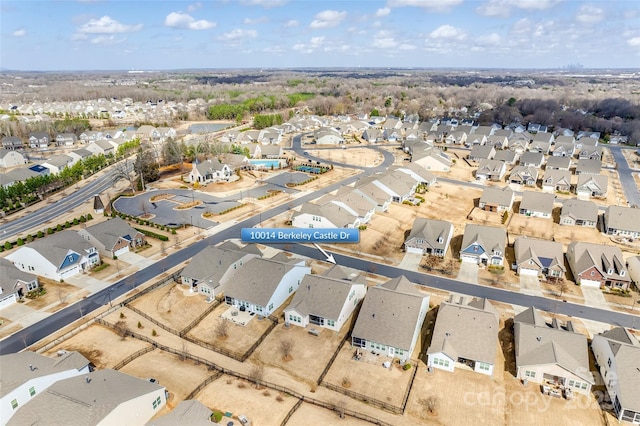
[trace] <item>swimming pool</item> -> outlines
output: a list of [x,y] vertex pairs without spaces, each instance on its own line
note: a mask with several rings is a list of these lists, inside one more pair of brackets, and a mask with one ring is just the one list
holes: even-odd
[[284,164],[285,160],[275,159],[253,159],[248,161],[256,168],[277,169],[281,168]]

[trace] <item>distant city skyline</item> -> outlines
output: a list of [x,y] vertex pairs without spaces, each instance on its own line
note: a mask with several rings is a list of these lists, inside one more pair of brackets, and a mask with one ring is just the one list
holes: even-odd
[[458,0],[316,1],[296,0],[228,0],[192,2],[164,1],[69,0],[65,1],[4,1],[0,2],[0,66],[4,69],[28,71],[89,70],[160,70],[212,68],[390,67],[395,68],[498,68],[531,69],[559,68],[578,63],[586,68],[640,68],[640,3],[635,1],[490,0],[480,1]]

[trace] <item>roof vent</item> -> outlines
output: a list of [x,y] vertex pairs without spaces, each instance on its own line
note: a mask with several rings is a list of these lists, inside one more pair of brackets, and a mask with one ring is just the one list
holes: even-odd
[[36,368],[31,364],[29,364],[29,367],[30,371],[34,371]]
[[536,340],[539,342],[540,342],[542,338],[543,337],[539,336],[535,338],[537,339]]
[[85,376],[85,380],[87,384],[91,382],[91,378],[90,378],[87,376]]

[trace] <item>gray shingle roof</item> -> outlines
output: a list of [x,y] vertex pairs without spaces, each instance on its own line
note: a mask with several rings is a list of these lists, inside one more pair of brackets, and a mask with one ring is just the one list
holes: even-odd
[[605,211],[604,215],[605,223],[607,227],[621,230],[625,230],[637,232],[640,232],[640,209],[618,206],[609,206]]
[[571,199],[564,202],[562,207],[561,216],[569,216],[576,220],[597,221],[598,213],[598,206],[594,202],[590,201],[575,199]]
[[491,187],[486,187],[484,188],[480,199],[480,203],[495,204],[501,206],[511,206],[514,196],[514,192],[508,186],[503,188]]
[[[631,281],[628,275],[625,271],[625,276],[619,275],[622,270],[626,271],[626,266],[622,252],[617,246],[579,242],[571,242],[567,249],[567,260],[575,276],[583,272],[592,267],[594,267],[605,277],[609,279],[613,278],[620,281]],[[613,270],[613,274],[608,274],[609,267]]]
[[597,160],[587,159],[579,159],[576,168],[576,174],[592,174],[596,175],[600,174],[601,168],[601,161]]
[[92,244],[85,240],[75,231],[65,230],[27,244],[25,247],[29,247],[37,251],[57,268],[62,264],[69,251],[72,250],[82,255],[86,255],[89,248],[95,248]]
[[328,203],[321,206],[313,203],[306,203],[301,206],[300,212],[294,215],[294,217],[303,214],[308,214],[326,218],[328,220],[337,227],[342,228],[355,223],[356,217],[346,209],[332,203]]
[[234,276],[233,281],[229,283],[225,295],[240,300],[263,307],[267,305],[273,294],[277,288],[285,274],[298,267],[304,266],[302,260],[300,265],[275,261],[270,259],[252,258],[244,264],[243,268],[239,269]]
[[476,307],[472,304],[465,305],[443,302],[439,307],[430,347],[428,348],[427,353],[443,352],[456,361],[460,357],[471,360],[494,364],[497,350],[499,325],[497,313],[490,304],[480,304],[484,309]]
[[[58,424],[68,426],[83,426],[99,423],[120,404],[162,389],[159,385],[110,369],[93,371],[85,377],[84,375],[61,380],[55,383],[46,390],[33,397],[27,405],[21,406],[8,423],[10,425],[41,424]],[[150,398],[148,404],[153,403]]]
[[12,262],[4,258],[0,258],[0,285],[3,291],[3,293],[12,291],[17,281],[27,282],[31,282],[37,278],[36,275],[23,271],[14,266]]
[[413,284],[404,275],[383,284],[370,288],[364,300],[351,336],[379,343],[396,348],[409,349],[415,329],[420,318],[420,311],[424,298],[428,296],[419,293]]
[[57,358],[50,358],[34,352],[28,351],[10,354],[0,356],[0,397],[3,397],[18,387],[30,380],[40,377],[56,373],[73,369],[80,370],[90,364],[90,361],[85,358],[78,352],[69,352]]
[[522,197],[520,208],[521,209],[538,212],[542,212],[551,214],[553,208],[555,197],[553,194],[536,192],[528,191],[524,191]]
[[552,241],[523,237],[517,237],[514,243],[515,258],[517,264],[533,269],[524,263],[532,260],[537,267],[534,269],[553,268],[559,268],[565,272],[563,247],[560,243]]
[[516,354],[516,366],[520,367],[555,364],[574,374],[589,383],[594,384],[594,379],[589,369],[587,338],[581,334],[557,328],[550,327],[545,324],[531,324],[530,320],[531,314],[526,311],[514,317],[515,350]]
[[294,309],[299,313],[304,316],[311,314],[316,315],[333,320],[337,320],[354,283],[346,280],[331,278],[324,276],[306,274],[287,309]]
[[453,230],[452,224],[446,221],[423,218],[416,218],[414,222],[410,233],[405,243],[415,238],[423,239],[434,249],[444,249],[448,244],[452,236]]
[[118,217],[116,217],[109,220],[104,221],[95,225],[90,226],[85,229],[86,232],[105,246],[107,250],[111,250],[120,239],[123,238],[131,242],[138,232],[125,221]]
[[147,426],[175,426],[179,425],[198,426],[212,426],[213,422],[209,419],[213,413],[213,411],[197,400],[184,400],[179,403],[171,412],[154,420],[148,421]]
[[207,247],[194,256],[182,272],[182,276],[197,280],[199,282],[210,282],[211,287],[215,288],[224,283],[220,282],[231,266],[246,257],[246,262],[256,255],[246,253],[239,250],[228,250],[223,248],[211,246]]
[[483,248],[487,252],[498,251],[504,254],[506,243],[506,232],[504,228],[472,224],[466,224],[461,247],[461,251],[477,241]]

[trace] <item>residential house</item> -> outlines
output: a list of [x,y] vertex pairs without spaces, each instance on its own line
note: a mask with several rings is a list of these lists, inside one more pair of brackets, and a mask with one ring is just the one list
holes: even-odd
[[482,374],[492,376],[496,360],[499,326],[499,314],[487,299],[479,299],[475,298],[466,304],[449,302],[442,302],[439,307],[430,345],[426,352],[428,356],[427,367],[453,372],[456,365],[464,365]]
[[577,199],[570,199],[563,203],[559,221],[560,225],[564,225],[590,227],[596,227],[598,219],[598,206],[594,203],[595,202]]
[[583,147],[579,150],[578,155],[579,160],[585,159],[589,159],[593,160],[602,161],[602,153],[603,149],[602,146],[595,146],[583,145]]
[[219,159],[215,158],[216,159],[209,159],[201,162],[195,161],[192,165],[192,169],[188,176],[188,181],[192,183],[197,182],[201,184],[207,184],[211,182],[222,181],[229,181],[233,175],[233,171],[229,165],[222,163]]
[[445,144],[453,144],[460,145],[465,144],[468,138],[468,133],[462,130],[451,131],[444,139]]
[[610,135],[610,138],[609,143],[612,144],[627,144],[628,142],[628,136],[622,135]]
[[56,141],[56,145],[59,146],[72,146],[78,142],[78,140],[77,136],[73,133],[59,133],[61,134],[57,134],[55,139]]
[[552,157],[572,157],[575,151],[575,147],[574,143],[556,143],[556,144],[552,152]]
[[450,241],[453,235],[453,225],[449,222],[441,220],[422,218],[416,218],[414,222],[410,233],[404,244],[405,251],[409,253],[417,253],[425,255],[432,255],[444,257],[448,249]]
[[547,144],[547,150],[545,151],[540,151],[538,152],[543,152],[548,155],[548,147],[553,144],[554,144],[555,140],[553,133],[540,132],[535,134],[534,134],[532,138],[532,145],[536,145],[534,144],[539,143]]
[[606,208],[603,218],[604,233],[608,235],[615,235],[627,237],[634,239],[640,238],[640,209],[612,205]]
[[256,145],[256,153],[260,154],[254,154],[255,158],[274,159],[283,158],[283,150],[281,146],[277,145]]
[[[373,177],[371,182],[391,197],[393,202],[401,203],[414,195],[418,186],[418,182],[413,179],[411,175],[395,170],[394,171],[388,172],[379,177]],[[368,180],[363,180],[364,184]]]
[[539,172],[539,169],[534,167],[530,167],[519,165],[513,168],[508,179],[509,183],[528,186],[536,186],[537,181]]
[[316,203],[321,206],[325,206],[330,203],[335,205],[347,211],[358,218],[360,224],[365,224],[369,222],[376,210],[377,204],[372,198],[363,193],[354,191],[352,187],[341,187],[335,195],[327,195],[319,199]]
[[529,123],[527,127],[527,131],[529,132],[542,133],[546,133],[547,131],[547,126],[537,123]]
[[547,161],[545,166],[545,170],[560,170],[569,171],[571,166],[571,157],[557,157],[551,156],[546,159]]
[[255,257],[249,260],[234,275],[234,279],[227,283],[224,294],[226,303],[243,311],[252,312],[260,316],[269,316],[283,304],[298,288],[304,276],[311,273],[311,268],[306,266],[304,260],[295,259],[285,262]]
[[390,143],[394,143],[403,140],[402,131],[399,129],[384,129],[383,132],[383,139],[388,142]]
[[544,155],[539,152],[535,152],[529,151],[523,153],[520,157],[519,161],[519,165],[527,167],[531,167],[540,168],[544,162]]
[[24,149],[24,145],[22,140],[18,137],[14,136],[7,136],[2,138],[2,148],[10,150],[20,150]]
[[514,243],[515,261],[518,275],[529,275],[549,277],[562,278],[565,272],[563,246],[558,242],[525,237],[517,237]]
[[600,288],[606,287],[627,290],[630,284],[630,279],[627,273],[625,262],[621,251],[617,246],[579,242],[571,242],[567,249],[566,257],[576,283],[585,286]]
[[582,139],[589,138],[594,140],[597,141],[600,139],[601,134],[600,132],[586,131],[581,131],[576,135],[576,139],[580,140]]
[[578,151],[585,147],[594,147],[598,146],[599,142],[600,141],[596,138],[588,137],[578,137],[575,143],[575,145]]
[[383,122],[382,127],[384,129],[400,129],[402,126],[402,122],[400,119],[392,117],[386,117],[385,121]]
[[67,155],[73,159],[74,164],[79,161],[83,161],[90,157],[94,155],[92,152],[84,148],[80,148],[73,151],[68,152]]
[[550,144],[547,142],[536,141],[534,140],[529,144],[528,151],[543,154],[549,154]]
[[506,149],[505,150],[501,150],[497,151],[495,157],[494,155],[494,160],[501,161],[508,165],[515,165],[519,158],[519,154],[514,151],[513,151]]
[[475,133],[470,133],[464,143],[465,147],[469,147],[481,145],[485,145],[487,142],[487,135]]
[[414,163],[409,163],[394,169],[395,170],[404,173],[408,175],[420,185],[427,187],[431,187],[433,185],[437,182],[437,176],[418,165]]
[[49,174],[49,170],[45,167],[39,165],[35,165],[30,167],[19,168],[13,169],[5,173],[0,173],[0,185],[6,189],[11,186],[19,182],[23,182],[31,177]]
[[403,362],[411,358],[427,312],[429,308],[429,296],[418,291],[415,284],[409,281],[405,276],[401,275],[382,284],[369,288],[363,302],[351,335],[351,342],[353,346],[380,355],[399,358]]
[[569,193],[571,189],[571,172],[563,170],[547,169],[544,174],[542,181],[542,189],[547,192],[560,192]]
[[604,175],[598,175],[582,174],[578,176],[576,188],[576,193],[579,199],[589,200],[592,197],[606,197],[608,189],[608,176]]
[[493,212],[510,212],[512,208],[515,196],[515,192],[507,186],[502,188],[494,187],[488,187],[484,188],[479,202],[479,208],[486,211]]
[[191,399],[187,400],[183,400],[170,412],[159,417],[151,419],[146,425],[149,426],[174,426],[178,425],[199,426],[212,426],[212,421],[213,411],[198,400]]
[[496,227],[472,224],[466,224],[460,251],[460,257],[462,261],[494,266],[502,266],[504,260],[507,238],[505,229]]
[[132,249],[145,245],[145,235],[132,227],[125,221],[118,217],[116,217],[79,230],[78,232],[80,236],[93,244],[98,250],[101,255],[114,258],[128,252]]
[[617,327],[593,336],[591,347],[595,357],[595,361],[608,393],[618,422],[622,421],[640,425],[640,394],[638,390],[640,386],[640,371],[637,366],[640,359],[640,343],[634,335],[624,327]]
[[34,241],[20,247],[15,251],[6,256],[8,260],[12,261],[16,267],[23,271],[32,273],[44,277],[61,281],[67,278],[92,268],[100,263],[99,253],[95,246],[85,240],[76,231],[65,230]]
[[0,258],[0,309],[15,303],[23,297],[29,292],[37,289],[39,285],[37,276],[33,274],[25,272],[19,269],[11,262],[4,258]]
[[242,268],[250,259],[261,256],[260,252],[252,245],[241,248],[230,243],[226,246],[208,246],[195,255],[181,273],[181,283],[189,287],[192,292],[197,292],[212,298],[216,297],[223,293],[226,285],[238,270]]
[[636,288],[640,288],[640,256],[633,256],[628,258],[627,259],[627,263],[628,273],[633,283],[635,282]]
[[365,278],[360,274],[352,280],[312,274],[304,275],[304,277],[291,302],[284,311],[284,318],[287,323],[302,327],[315,326],[339,332],[366,294],[367,286]]
[[485,145],[492,146],[497,150],[505,150],[508,144],[508,140],[507,136],[503,135],[492,135],[487,137],[487,141]]
[[160,134],[157,129],[153,126],[149,125],[143,125],[134,131],[136,137],[143,141],[152,141],[160,139]]
[[494,133],[497,129],[492,126],[480,126],[476,127],[471,136],[476,135],[482,135],[487,137],[493,135]]
[[521,214],[532,217],[551,218],[552,214],[555,197],[553,194],[528,191],[524,191],[520,205],[519,212]]
[[362,139],[370,143],[376,143],[383,142],[384,140],[383,133],[380,129],[372,127],[365,129],[363,133],[362,134]]
[[80,134],[79,138],[81,142],[86,144],[100,140],[104,137],[103,133],[100,131],[84,131],[84,132]]
[[56,358],[52,358],[30,351],[25,351],[0,356],[0,381],[2,385],[0,392],[0,423],[4,425],[17,413],[20,408],[27,404],[35,397],[60,380],[89,373],[91,368],[89,361],[78,352],[65,352]]
[[309,202],[303,204],[298,212],[293,213],[292,218],[292,226],[296,228],[356,228],[361,225],[359,216],[350,209],[345,209],[338,205],[333,203],[328,203],[321,205]]
[[527,151],[531,140],[525,137],[521,137],[521,135],[517,135],[509,139],[508,144],[508,149],[521,154]]
[[166,389],[158,384],[111,369],[93,371],[83,376],[76,376],[59,380],[43,391],[37,394],[24,406],[18,409],[7,425],[47,424],[52,422],[69,426],[143,424],[156,415],[165,406],[168,396]]
[[475,173],[476,180],[483,181],[487,180],[494,181],[500,181],[504,176],[506,172],[506,165],[503,161],[487,159],[485,160],[481,160]]
[[332,128],[322,128],[315,131],[314,134],[314,140],[317,144],[322,145],[340,145],[345,143],[345,141],[341,134],[336,130]]
[[30,132],[28,140],[30,148],[47,148],[50,142],[51,142],[49,134],[46,132]]
[[570,144],[573,146],[575,143],[575,137],[573,136],[571,131],[568,131],[572,134],[571,135],[559,134],[559,135],[555,137],[555,146],[566,144]]
[[496,154],[496,149],[491,145],[475,145],[471,150],[468,156],[468,160],[475,162],[479,162],[484,159],[493,159]]
[[5,168],[15,167],[21,165],[28,163],[25,157],[19,150],[11,150],[4,148],[0,148],[0,167]]
[[115,150],[113,145],[107,140],[102,139],[97,141],[89,143],[86,147],[87,150],[91,152],[95,155],[101,155],[101,154],[106,156],[115,154]]
[[564,327],[554,318],[549,326],[537,310],[532,307],[515,316],[514,321],[514,331],[516,366],[516,378],[549,386],[563,386],[577,392],[588,396],[595,381],[589,367],[587,337],[574,331],[573,323],[569,320]]
[[422,150],[413,151],[411,161],[430,171],[449,172],[451,167],[452,161],[448,154],[447,154],[438,148],[432,147]]
[[[219,159],[222,164],[228,165],[231,170],[244,170],[251,169],[254,165],[252,165],[249,159],[243,154],[236,154],[229,152],[220,155]],[[264,168],[266,165],[256,165],[255,164],[255,168]],[[266,147],[272,147],[270,146],[263,146]]]
[[156,130],[159,138],[162,142],[166,141],[169,139],[175,139],[177,135],[177,133],[175,129],[171,127],[158,127]]
[[50,171],[51,174],[58,174],[66,168],[71,166],[74,162],[74,158],[65,154],[59,154],[51,157],[43,162],[41,166],[47,167]]

